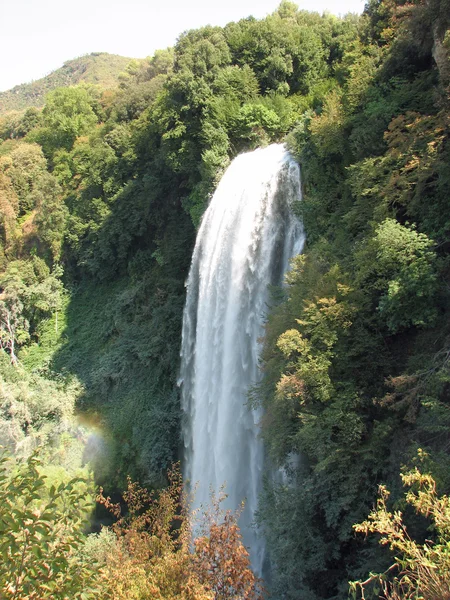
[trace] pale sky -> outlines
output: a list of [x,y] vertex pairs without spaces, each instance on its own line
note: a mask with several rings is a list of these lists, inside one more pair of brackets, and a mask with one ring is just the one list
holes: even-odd
[[[9,89],[16,85],[38,79],[58,68],[66,61],[91,52],[106,52],[134,58],[142,58],[153,54],[155,50],[172,46],[182,31],[207,25],[222,25],[251,15],[257,18],[265,17],[277,8],[281,0],[223,0],[219,2],[211,0],[7,0],[0,0],[0,20],[2,27],[0,38],[0,92]],[[350,12],[362,13],[365,0],[293,0],[301,9],[338,14]]]

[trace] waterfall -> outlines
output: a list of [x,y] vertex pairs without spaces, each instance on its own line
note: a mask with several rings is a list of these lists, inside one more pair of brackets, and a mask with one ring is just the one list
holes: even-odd
[[187,295],[183,321],[180,380],[182,387],[182,406],[185,416],[183,431],[185,454],[184,478],[196,489],[194,506],[207,505],[211,488],[217,492],[224,483],[228,497],[225,508],[237,509],[245,498],[245,508],[240,521],[244,544],[249,547],[253,567],[257,574],[261,574],[265,546],[250,526],[256,509],[262,480],[264,456],[262,443],[258,436],[258,424],[262,414],[247,407],[248,388],[260,380],[258,361],[265,315],[269,299],[268,286],[281,283],[291,257],[301,252],[304,240],[303,230],[290,205],[301,198],[300,169],[282,144],[274,145],[238,156],[227,169],[205,213],[198,233],[187,284]]

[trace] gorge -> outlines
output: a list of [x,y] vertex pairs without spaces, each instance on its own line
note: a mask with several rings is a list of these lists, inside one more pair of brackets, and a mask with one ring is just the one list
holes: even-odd
[[[61,71],[39,83],[48,92],[42,110],[26,85],[0,98],[0,441],[8,456],[0,486],[0,547],[9,559],[0,561],[0,595],[16,600],[38,597],[132,600],[213,600],[211,572],[228,577],[230,563],[254,593],[254,576],[238,530],[271,599],[341,600],[348,597],[350,581],[356,598],[379,596],[377,571],[388,588],[383,597],[444,598],[448,596],[448,515],[442,536],[431,517],[406,506],[416,493],[407,482],[437,484],[428,506],[443,507],[450,495],[450,91],[446,68],[433,49],[438,46],[447,60],[450,52],[448,0],[410,2],[369,0],[362,15],[312,14],[284,0],[270,16],[184,31],[174,46],[126,66],[114,90],[101,82],[77,85]],[[134,500],[162,498],[165,536],[145,530],[146,551],[133,545],[143,520],[141,508],[125,524],[127,537],[109,528],[87,535],[77,507],[102,518],[94,499],[100,486],[111,499]],[[225,485],[233,542],[212,544],[206,533],[201,552],[193,551],[201,536],[192,543],[190,513],[185,520],[183,546],[179,534],[186,480],[187,493],[197,489],[196,509]],[[379,544],[380,491],[391,492],[386,509],[392,516],[402,509],[404,530],[421,547],[431,572],[444,574],[438,592],[432,596],[413,573],[401,571],[409,559],[406,551]],[[34,546],[22,546],[30,515],[61,486],[70,496],[67,503],[52,503],[49,521],[35,523]],[[71,524],[61,537],[63,554],[42,555],[42,531],[60,536],[58,525],[67,516]],[[70,63],[95,66],[101,57],[104,75],[120,67],[112,57],[94,54]],[[233,585],[227,600],[256,600]],[[30,507],[24,500],[23,485],[39,490]],[[16,577],[26,556],[26,578]],[[246,500],[239,524],[232,518]],[[16,469],[26,474],[17,488]],[[204,552],[217,561],[213,569]]]

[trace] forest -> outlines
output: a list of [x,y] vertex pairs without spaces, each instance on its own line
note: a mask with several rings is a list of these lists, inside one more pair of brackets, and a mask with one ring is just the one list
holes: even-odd
[[[251,17],[222,27],[208,26],[182,33],[173,48],[161,49],[146,59],[126,61],[116,87],[88,82],[50,89],[42,106],[17,107],[0,115],[0,551],[0,598],[10,599],[221,600],[229,599],[330,600],[349,598],[450,599],[450,242],[450,0],[368,0],[362,15],[337,16],[304,11],[287,0],[262,21]],[[237,514],[223,511],[219,495],[202,516],[200,536],[191,544],[192,520],[179,469],[182,413],[178,380],[185,285],[198,226],[218,181],[235,155],[274,142],[284,142],[301,167],[303,199],[294,207],[307,232],[304,252],[293,259],[284,287],[272,290],[273,305],[267,317],[261,360],[262,381],[249,391],[249,406],[262,408],[261,434],[269,461],[287,474],[282,483],[266,479],[255,524],[266,540],[271,567],[264,583],[255,578],[240,536]]]

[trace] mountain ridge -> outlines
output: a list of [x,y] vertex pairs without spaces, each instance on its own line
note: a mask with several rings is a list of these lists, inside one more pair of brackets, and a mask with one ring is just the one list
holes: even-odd
[[132,60],[140,60],[102,52],[93,52],[64,62],[62,67],[35,81],[19,84],[10,89],[0,93],[0,115],[8,112],[25,110],[31,107],[39,108],[44,105],[46,94],[56,88],[76,85],[82,83],[89,83],[107,88],[112,88],[117,86],[119,82],[119,75]]

